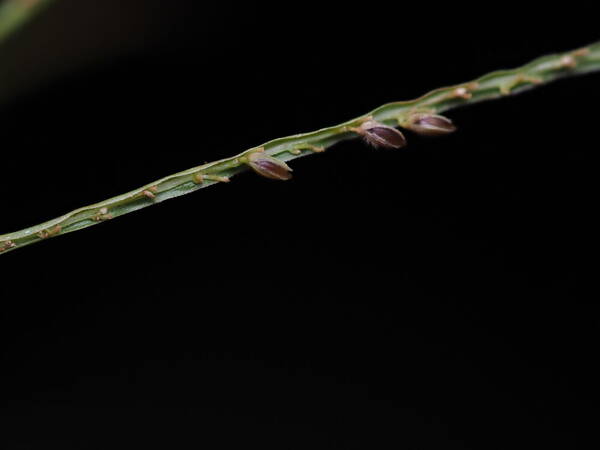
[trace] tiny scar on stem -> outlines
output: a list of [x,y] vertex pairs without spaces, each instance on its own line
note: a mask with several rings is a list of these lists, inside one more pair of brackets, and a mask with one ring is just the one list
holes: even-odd
[[504,95],[509,95],[512,89],[523,83],[539,84],[543,82],[542,78],[532,76],[525,74],[519,74],[511,80],[499,86],[500,93]]
[[208,180],[208,181],[225,182],[229,182],[230,178],[225,176],[221,176],[210,174],[204,174],[198,173],[193,176],[192,181],[196,184],[201,184]]
[[62,231],[62,229],[61,225],[56,225],[56,226],[49,229],[46,229],[39,232],[37,234],[41,239],[45,239],[54,236],[58,234]]
[[98,222],[108,220],[113,218],[112,214],[108,212],[108,207],[104,207],[99,210],[97,214],[92,217],[92,221],[93,220]]
[[289,153],[296,155],[300,154],[303,150],[309,150],[316,153],[324,152],[325,148],[321,146],[318,146],[310,144],[300,144],[289,150],[288,149]]
[[16,245],[13,241],[9,240],[8,241],[4,241],[1,245],[0,243],[0,253],[1,253],[9,249],[16,247]]

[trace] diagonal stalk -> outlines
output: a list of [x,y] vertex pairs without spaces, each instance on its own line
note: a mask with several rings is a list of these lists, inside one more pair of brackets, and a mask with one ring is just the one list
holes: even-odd
[[50,221],[12,233],[0,235],[0,253],[7,252],[48,238],[82,229],[125,214],[222,182],[228,182],[230,177],[249,169],[249,156],[260,150],[272,160],[287,161],[321,151],[341,141],[356,137],[360,126],[367,121],[374,121],[390,126],[406,126],[415,114],[436,114],[462,106],[518,93],[561,78],[600,70],[600,41],[586,47],[563,53],[544,56],[516,69],[495,71],[470,82],[434,90],[414,100],[389,103],[381,106],[366,114],[338,125],[307,133],[276,139],[245,151],[237,155],[189,169],[166,177],[129,192],[98,203],[80,208]]
[[53,0],[6,0],[0,4],[0,44],[14,33],[18,29],[32,18],[44,7],[48,6]]

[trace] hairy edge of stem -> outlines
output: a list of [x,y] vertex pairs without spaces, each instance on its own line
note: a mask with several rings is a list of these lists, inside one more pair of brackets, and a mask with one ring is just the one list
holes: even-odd
[[17,29],[28,21],[44,7],[50,4],[53,0],[5,0],[0,6],[0,44],[8,37],[14,33]]
[[248,157],[252,152],[263,151],[265,155],[286,161],[322,151],[338,142],[356,137],[356,128],[369,119],[391,126],[404,126],[413,113],[438,113],[465,105],[518,93],[560,78],[600,70],[600,41],[589,46],[568,52],[544,56],[516,69],[496,71],[469,82],[434,90],[414,100],[389,103],[381,106],[366,114],[338,125],[310,132],[272,140],[260,146],[249,149],[235,156],[198,166],[166,177],[137,189],[101,202],[80,208],[53,220],[12,233],[0,235],[0,253],[4,253],[48,238],[82,229],[130,212],[222,182],[228,182],[230,177],[248,169]]

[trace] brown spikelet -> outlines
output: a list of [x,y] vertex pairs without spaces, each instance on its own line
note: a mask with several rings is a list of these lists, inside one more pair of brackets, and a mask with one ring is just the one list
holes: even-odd
[[269,179],[282,180],[288,180],[292,178],[292,169],[284,162],[276,158],[270,156],[261,151],[251,153],[248,157],[248,165],[257,173]]
[[380,123],[375,121],[367,121],[355,130],[362,136],[367,143],[375,147],[390,148],[400,148],[406,146],[406,140],[403,134],[397,129]]
[[456,131],[456,127],[451,120],[446,117],[439,115],[423,113],[417,113],[410,116],[407,121],[405,127],[419,134],[429,136],[436,136],[448,134]]

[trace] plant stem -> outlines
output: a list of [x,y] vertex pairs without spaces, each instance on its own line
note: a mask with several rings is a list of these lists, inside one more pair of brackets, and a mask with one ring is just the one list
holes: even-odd
[[402,126],[407,124],[410,117],[416,113],[427,113],[434,114],[478,102],[515,94],[561,78],[600,70],[600,41],[589,46],[568,52],[541,57],[519,68],[492,72],[470,82],[434,90],[414,100],[389,103],[379,107],[364,115],[341,124],[316,131],[272,140],[258,147],[252,148],[232,157],[205,164],[155,181],[135,190],[107,200],[78,209],[53,220],[9,234],[0,235],[0,253],[7,252],[48,238],[82,229],[119,216],[222,182],[227,182],[232,176],[249,169],[248,154],[263,150],[265,155],[285,161],[320,152],[337,143],[357,136],[355,129],[368,120],[373,120],[389,126]]
[[0,44],[10,36],[18,29],[27,22],[38,12],[44,7],[51,3],[54,0],[6,0],[0,4]]

